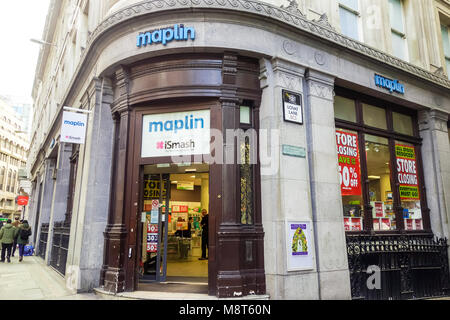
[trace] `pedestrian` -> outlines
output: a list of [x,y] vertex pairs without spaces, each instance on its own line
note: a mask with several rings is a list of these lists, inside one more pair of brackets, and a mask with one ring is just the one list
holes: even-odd
[[[19,220],[19,217],[15,217],[13,222],[12,223],[13,226],[17,229],[21,223]],[[18,237],[14,238],[14,241],[12,249],[12,255],[11,255],[13,258],[17,247],[17,238]]]
[[10,259],[12,246],[14,242],[14,238],[16,235],[16,229],[12,224],[10,219],[8,219],[7,222],[0,231],[0,240],[2,243],[2,247],[1,258],[0,262],[5,262],[5,254],[7,259],[8,263],[11,263]]
[[200,224],[202,228],[202,254],[201,258],[198,259],[200,260],[205,260],[209,259],[206,256],[206,251],[208,247],[208,213],[206,209],[204,209],[201,211],[202,215],[202,219]]
[[16,231],[17,237],[17,242],[19,246],[19,262],[22,262],[24,253],[24,248],[28,243],[29,236],[31,235],[31,228],[29,225],[27,220],[23,220],[23,222]]

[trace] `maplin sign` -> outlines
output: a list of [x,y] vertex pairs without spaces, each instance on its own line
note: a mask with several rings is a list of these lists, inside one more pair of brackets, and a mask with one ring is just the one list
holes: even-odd
[[404,86],[397,81],[399,80],[394,80],[386,78],[377,74],[375,74],[375,84],[380,87],[387,89],[392,93],[394,91],[399,93],[404,94],[405,92]]
[[137,37],[137,47],[147,46],[153,44],[161,43],[164,45],[174,40],[179,41],[186,41],[190,38],[191,40],[195,40],[195,29],[191,27],[186,27],[182,24],[176,24],[172,27],[166,28],[162,28],[157,30],[140,33]]

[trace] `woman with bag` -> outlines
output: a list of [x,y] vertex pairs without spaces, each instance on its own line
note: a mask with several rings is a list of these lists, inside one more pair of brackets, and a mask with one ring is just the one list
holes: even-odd
[[31,234],[31,228],[28,224],[28,220],[24,220],[22,224],[19,227],[17,231],[17,243],[19,246],[19,262],[22,262],[24,253],[24,248],[28,243],[28,239]]

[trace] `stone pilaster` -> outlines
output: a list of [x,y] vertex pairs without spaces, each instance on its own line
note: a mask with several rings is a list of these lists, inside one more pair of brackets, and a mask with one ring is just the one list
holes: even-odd
[[419,112],[419,127],[420,135],[423,140],[421,150],[425,187],[426,194],[428,207],[430,211],[430,218],[431,228],[434,234],[438,237],[445,237],[449,238],[450,232],[449,228],[450,210],[450,150],[447,123],[449,116],[448,114],[437,110],[423,110]]
[[307,131],[308,151],[311,198],[313,217],[314,232],[316,243],[316,253],[319,283],[319,299],[350,299],[351,297],[345,234],[343,222],[343,213],[338,172],[338,163],[336,149],[334,108],[334,78],[309,69],[306,74],[305,90],[306,94],[305,119]]

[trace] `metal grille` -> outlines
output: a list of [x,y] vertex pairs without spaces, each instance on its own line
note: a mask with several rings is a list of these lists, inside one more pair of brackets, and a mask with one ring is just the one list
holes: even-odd
[[[397,300],[444,296],[450,295],[449,276],[448,248],[447,239],[436,239],[431,235],[399,235],[379,236],[357,235],[347,235],[347,245],[352,297],[354,299],[377,300]],[[370,290],[366,282],[372,274],[369,269],[376,265],[380,271],[380,287]]]
[[41,227],[40,235],[39,239],[38,254],[42,259],[45,259],[45,257],[48,239],[49,225],[48,223],[46,224],[42,224]]
[[63,222],[56,222],[54,225],[53,235],[53,239],[50,265],[63,275],[65,275],[67,256],[69,244],[70,234],[70,225]]

